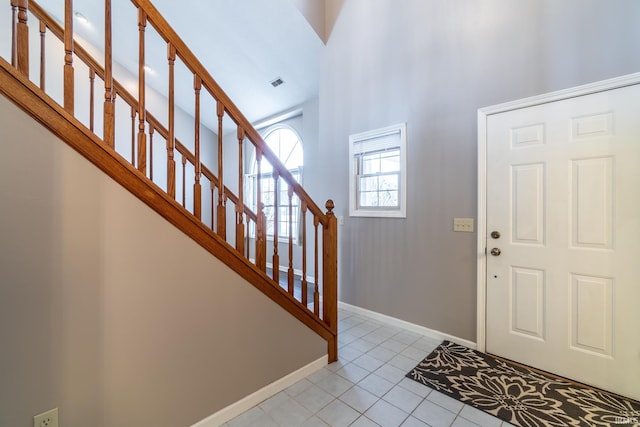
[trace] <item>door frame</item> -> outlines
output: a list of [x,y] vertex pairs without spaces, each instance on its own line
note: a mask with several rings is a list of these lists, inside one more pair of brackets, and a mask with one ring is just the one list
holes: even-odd
[[477,349],[484,352],[486,348],[486,280],[487,262],[486,243],[487,235],[486,222],[487,218],[486,211],[487,207],[486,203],[487,193],[486,185],[487,175],[487,124],[489,116],[514,110],[596,93],[620,88],[633,85],[640,84],[640,72],[601,81],[535,96],[481,108],[477,111],[478,141],[478,183],[477,242],[477,332],[476,337]]

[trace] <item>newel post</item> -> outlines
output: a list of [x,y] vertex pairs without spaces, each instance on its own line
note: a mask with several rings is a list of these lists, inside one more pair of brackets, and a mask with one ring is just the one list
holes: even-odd
[[337,301],[338,297],[337,292],[337,220],[333,211],[335,206],[333,200],[329,199],[325,205],[327,212],[327,223],[323,229],[323,261],[322,265],[323,271],[323,319],[335,336],[328,342],[328,358],[329,363],[337,360],[337,351],[338,347],[337,336],[337,327],[338,323],[337,314]]

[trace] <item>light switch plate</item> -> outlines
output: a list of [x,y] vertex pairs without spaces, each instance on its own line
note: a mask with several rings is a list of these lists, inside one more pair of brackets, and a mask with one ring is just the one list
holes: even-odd
[[458,232],[474,232],[474,219],[472,218],[454,218],[453,225],[453,231]]

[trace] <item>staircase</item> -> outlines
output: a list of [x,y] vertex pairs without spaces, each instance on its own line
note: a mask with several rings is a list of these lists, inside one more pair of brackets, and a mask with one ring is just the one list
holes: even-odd
[[[74,38],[72,0],[64,0],[65,18],[62,27],[33,0],[11,0],[12,22],[11,58],[0,58],[0,92],[171,223],[327,341],[329,363],[337,359],[337,224],[332,200],[326,201],[326,213],[313,201],[176,33],[148,0],[130,0],[138,19],[138,72],[137,93],[133,94],[115,78],[112,45],[113,27],[111,1],[105,0],[104,58],[94,58]],[[147,99],[145,76],[145,37],[152,30],[167,43],[168,88],[165,94],[167,117],[155,117],[149,110],[157,110],[157,96],[152,102]],[[284,225],[289,229],[288,240],[283,243],[276,230],[269,234],[264,206],[261,173],[267,162],[270,166],[273,187],[273,224],[282,224],[294,216],[292,210],[299,205],[300,231],[299,244],[294,244],[291,221]],[[58,103],[49,94],[47,55],[57,54],[46,51],[48,37],[55,37],[64,47],[62,102]],[[176,97],[187,95],[194,98],[193,141],[180,141],[177,136],[176,113]],[[185,67],[193,77],[193,93],[176,93],[176,63]],[[216,136],[214,141],[203,137],[202,107],[214,103],[217,128],[208,132]],[[255,194],[247,195],[246,160],[254,149],[258,166]],[[29,25],[38,25],[40,37],[40,64],[30,64]],[[206,164],[202,154],[205,148],[217,154],[215,164]],[[288,253],[281,262],[278,247],[288,245]],[[286,271],[287,281],[280,279],[280,268]],[[294,251],[302,263],[295,268]],[[29,75],[34,68],[39,70],[38,76]],[[88,105],[88,112],[75,106]],[[231,156],[235,162],[224,161]],[[298,269],[300,278],[294,278]],[[104,93],[104,98],[94,95]]]

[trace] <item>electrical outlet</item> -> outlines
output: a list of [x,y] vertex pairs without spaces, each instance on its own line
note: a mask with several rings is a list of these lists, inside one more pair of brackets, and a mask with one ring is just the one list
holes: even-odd
[[41,414],[34,416],[34,427],[59,427],[58,420],[58,408],[54,408]]
[[474,230],[474,219],[472,218],[454,218],[453,225],[453,231],[458,232],[473,232]]

